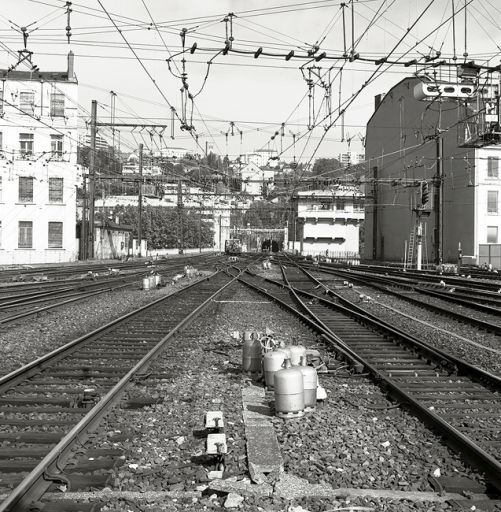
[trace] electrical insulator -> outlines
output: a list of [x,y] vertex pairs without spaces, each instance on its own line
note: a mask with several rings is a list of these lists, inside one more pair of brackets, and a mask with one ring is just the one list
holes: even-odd
[[426,181],[422,181],[421,184],[421,204],[424,206],[428,203],[429,199],[429,191],[428,184]]

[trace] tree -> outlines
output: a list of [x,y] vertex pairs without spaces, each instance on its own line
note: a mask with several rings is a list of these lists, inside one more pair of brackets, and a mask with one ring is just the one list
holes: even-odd
[[265,201],[256,201],[252,203],[249,209],[245,214],[243,220],[245,226],[249,225],[254,228],[276,228],[283,227],[287,220],[287,215],[288,207],[286,202],[283,200],[276,203]]
[[[143,209],[142,220],[142,235],[151,249],[173,248],[178,246],[179,232],[179,209],[147,206]],[[202,247],[212,247],[214,233],[210,224],[202,221],[200,209],[182,208],[181,213],[181,218],[183,229],[184,248],[195,248],[200,246],[200,239]],[[113,209],[112,217],[120,217],[122,224],[131,225],[133,229],[133,236],[137,239],[138,227],[138,209],[133,206],[118,206]]]
[[[97,172],[105,174],[110,173],[117,173],[121,172],[121,163],[119,159],[112,154],[111,148],[109,149],[97,149],[95,152],[94,164]],[[77,163],[85,167],[90,167],[90,156],[91,148],[88,146],[77,146]]]
[[315,162],[311,172],[311,176],[320,176],[323,178],[339,178],[340,176],[339,169],[342,169],[342,165],[337,159],[333,158],[318,158]]

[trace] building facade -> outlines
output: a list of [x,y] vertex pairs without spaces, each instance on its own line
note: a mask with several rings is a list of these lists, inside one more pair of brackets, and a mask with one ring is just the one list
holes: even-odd
[[355,165],[365,161],[365,154],[352,151],[343,153],[339,153],[338,158],[339,162],[344,166]]
[[67,70],[63,72],[36,72],[0,70],[1,79],[0,104],[0,264],[54,263],[77,260],[76,227],[77,142],[77,80],[74,73],[73,55],[70,51]]
[[[500,146],[465,143],[465,134],[471,133],[471,128],[461,123],[460,103],[450,98],[444,98],[439,101],[424,101],[415,94],[423,86],[420,79],[413,77],[404,79],[385,94],[376,97],[376,109],[368,123],[366,139],[367,193],[372,199],[366,203],[365,242],[365,259],[404,262],[407,248],[412,245],[417,222],[422,222],[422,239],[423,263],[456,262],[461,253],[463,263],[481,263],[481,253],[500,243],[501,215],[499,204],[501,195]],[[423,209],[427,213],[419,219],[423,186],[427,188],[429,197]],[[470,114],[475,113],[470,102]]]
[[255,197],[261,197],[266,194],[266,190],[271,190],[274,186],[274,182],[275,170],[270,168],[262,168],[251,162],[246,165],[241,169],[242,191],[247,193]]
[[255,151],[251,153],[246,153],[242,159],[243,163],[248,164],[252,163],[259,167],[272,166],[277,162],[278,154],[277,150],[271,149],[261,149]]
[[297,192],[294,201],[296,215],[294,224],[290,233],[293,242],[288,247],[304,255],[323,256],[352,260],[358,260],[360,256],[359,252],[360,226],[364,218],[363,195],[358,188],[351,186],[338,186],[332,189],[301,191]]

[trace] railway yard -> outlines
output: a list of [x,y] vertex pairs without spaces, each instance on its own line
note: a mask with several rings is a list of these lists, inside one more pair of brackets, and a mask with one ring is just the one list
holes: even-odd
[[[453,276],[364,266],[349,267],[289,259],[284,255],[274,255],[269,266],[256,254],[232,258],[222,255],[200,255],[147,262],[143,260],[116,265],[96,264],[47,268],[2,270],[0,274],[1,371],[0,384],[0,511],[144,511],[219,510],[313,512],[352,511],[406,511],[501,510],[501,456],[499,307],[501,280],[489,273]],[[276,415],[273,390],[265,386],[260,372],[249,373],[244,351],[258,339],[261,345],[305,346],[320,383],[315,410],[301,416],[288,412],[286,420]]]

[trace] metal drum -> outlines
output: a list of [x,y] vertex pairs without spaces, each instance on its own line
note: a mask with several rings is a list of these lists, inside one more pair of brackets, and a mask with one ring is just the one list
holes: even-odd
[[306,365],[306,358],[304,355],[301,359],[301,365],[297,368],[299,368],[303,375],[304,394],[304,398],[305,412],[311,412],[315,410],[316,406],[317,392],[318,378],[316,370],[312,367]]
[[249,339],[244,341],[243,346],[242,357],[242,361],[243,371],[256,374],[261,372],[261,345],[259,340],[255,339]]
[[274,389],[274,376],[276,372],[281,370],[284,362],[287,357],[288,359],[288,354],[284,351],[280,349],[275,351],[270,351],[265,354],[263,360],[263,366],[265,378],[266,385],[268,389]]
[[303,374],[299,367],[291,367],[290,359],[286,359],[285,364],[287,368],[277,371],[274,375],[275,413],[278,417],[286,419],[298,418],[304,416],[304,389]]
[[150,279],[148,277],[144,277],[142,281],[142,289],[145,290],[149,290],[150,288]]
[[301,357],[306,356],[306,349],[304,346],[300,345],[292,345],[288,347],[290,351],[291,355],[291,364],[294,366],[298,366],[300,365]]

